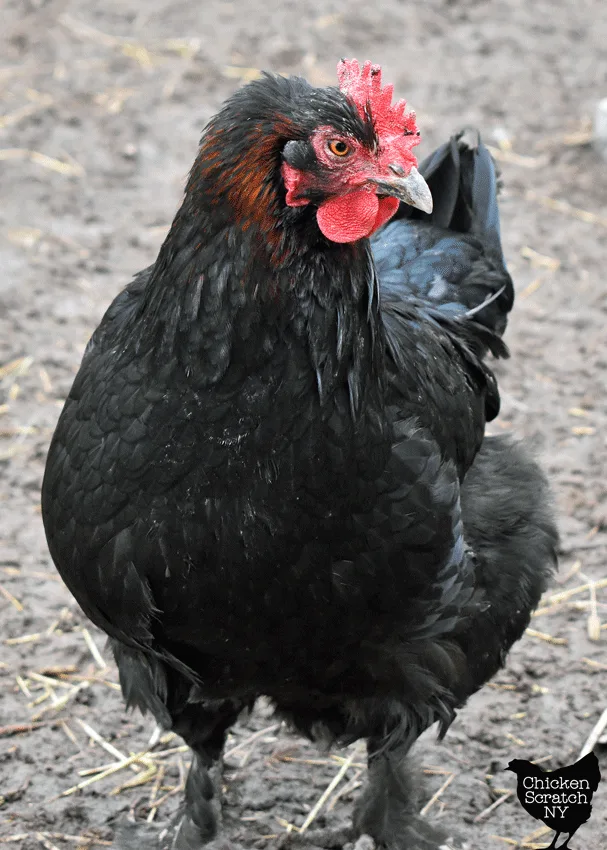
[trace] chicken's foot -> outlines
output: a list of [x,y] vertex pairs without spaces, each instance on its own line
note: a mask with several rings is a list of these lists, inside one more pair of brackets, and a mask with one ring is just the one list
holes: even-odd
[[388,850],[465,850],[465,844],[442,828],[436,827],[418,813],[418,804],[415,778],[406,759],[406,752],[400,748],[382,750],[378,742],[370,739],[368,743],[369,756],[368,760],[369,772],[368,784],[356,806],[354,822],[356,833],[370,835],[376,847]]

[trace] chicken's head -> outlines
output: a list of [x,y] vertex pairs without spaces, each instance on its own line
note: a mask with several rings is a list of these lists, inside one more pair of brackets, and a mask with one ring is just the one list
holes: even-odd
[[339,91],[333,92],[350,114],[339,109],[336,101],[334,113],[328,112],[324,100],[310,106],[318,120],[306,138],[288,141],[283,150],[282,174],[286,190],[286,203],[291,207],[316,205],[318,227],[329,240],[341,243],[353,242],[369,236],[393,216],[401,200],[428,213],[432,211],[432,199],[429,188],[417,169],[417,161],[411,149],[420,142],[414,112],[407,113],[405,101],[392,102],[393,85],[381,86],[381,68],[366,61],[362,69],[356,60],[342,60],[338,66]]
[[518,775],[528,773],[530,769],[533,770],[533,765],[529,762],[525,760],[519,759],[511,760],[505,769],[513,772]]

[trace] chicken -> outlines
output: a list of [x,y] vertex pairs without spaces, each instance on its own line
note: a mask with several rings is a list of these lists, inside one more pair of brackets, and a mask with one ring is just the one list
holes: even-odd
[[507,354],[501,336],[514,295],[500,247],[495,171],[485,146],[455,138],[437,151],[418,172],[412,148],[420,141],[414,115],[382,85],[379,67],[347,60],[338,65],[339,88],[314,89],[304,79],[266,75],[235,92],[205,130],[182,203],[156,261],[115,298],[87,348],[50,446],[42,492],[43,515],[50,551],[62,577],[88,617],[109,635],[126,704],[151,712],[161,726],[179,733],[192,749],[183,816],[173,842],[178,850],[204,845],[217,831],[218,797],[212,780],[230,725],[260,694],[269,697],[279,714],[312,739],[339,744],[366,738],[370,780],[355,812],[355,828],[390,850],[438,850],[447,834],[420,817],[405,757],[417,737],[437,720],[443,734],[466,699],[500,668],[512,643],[521,636],[555,563],[556,535],[546,480],[521,447],[505,439],[484,438],[485,421],[497,415],[500,397],[484,353]]
[[556,843],[561,833],[565,832],[569,834],[567,839],[557,850],[564,850],[569,847],[569,841],[582,824],[587,823],[592,811],[591,800],[598,787],[601,776],[597,757],[594,753],[590,753],[572,765],[552,771],[546,772],[532,762],[520,759],[511,760],[507,768],[517,775],[517,795],[521,804],[532,817],[543,822],[556,832],[549,848],[556,848]]

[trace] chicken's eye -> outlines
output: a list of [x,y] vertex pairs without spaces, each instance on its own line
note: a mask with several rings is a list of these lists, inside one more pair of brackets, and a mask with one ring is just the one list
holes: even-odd
[[331,153],[339,157],[345,157],[351,152],[351,148],[349,144],[343,140],[330,140],[328,143],[328,147]]

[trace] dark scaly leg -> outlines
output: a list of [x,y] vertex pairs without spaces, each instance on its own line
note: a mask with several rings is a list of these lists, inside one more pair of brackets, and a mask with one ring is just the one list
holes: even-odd
[[221,820],[222,753],[228,729],[235,721],[242,707],[231,701],[218,701],[211,703],[190,703],[174,718],[172,729],[180,735],[192,750],[192,761],[185,786],[185,810],[173,841],[173,850],[197,850],[216,836]]
[[418,814],[419,809],[416,778],[407,760],[408,745],[381,750],[381,742],[372,738],[367,741],[368,757],[368,784],[356,807],[354,819],[355,831],[359,834],[369,834],[378,847],[397,850],[456,850],[465,846],[445,831],[436,827]]
[[119,670],[121,687],[128,707],[139,707],[143,712],[150,711],[161,728],[170,729],[182,737],[192,751],[192,762],[187,778],[185,792],[185,810],[172,843],[173,850],[198,850],[216,835],[220,818],[221,772],[221,757],[227,731],[245,705],[232,700],[201,700],[196,693],[196,688],[190,680],[156,656],[126,646],[115,640],[110,641]]

